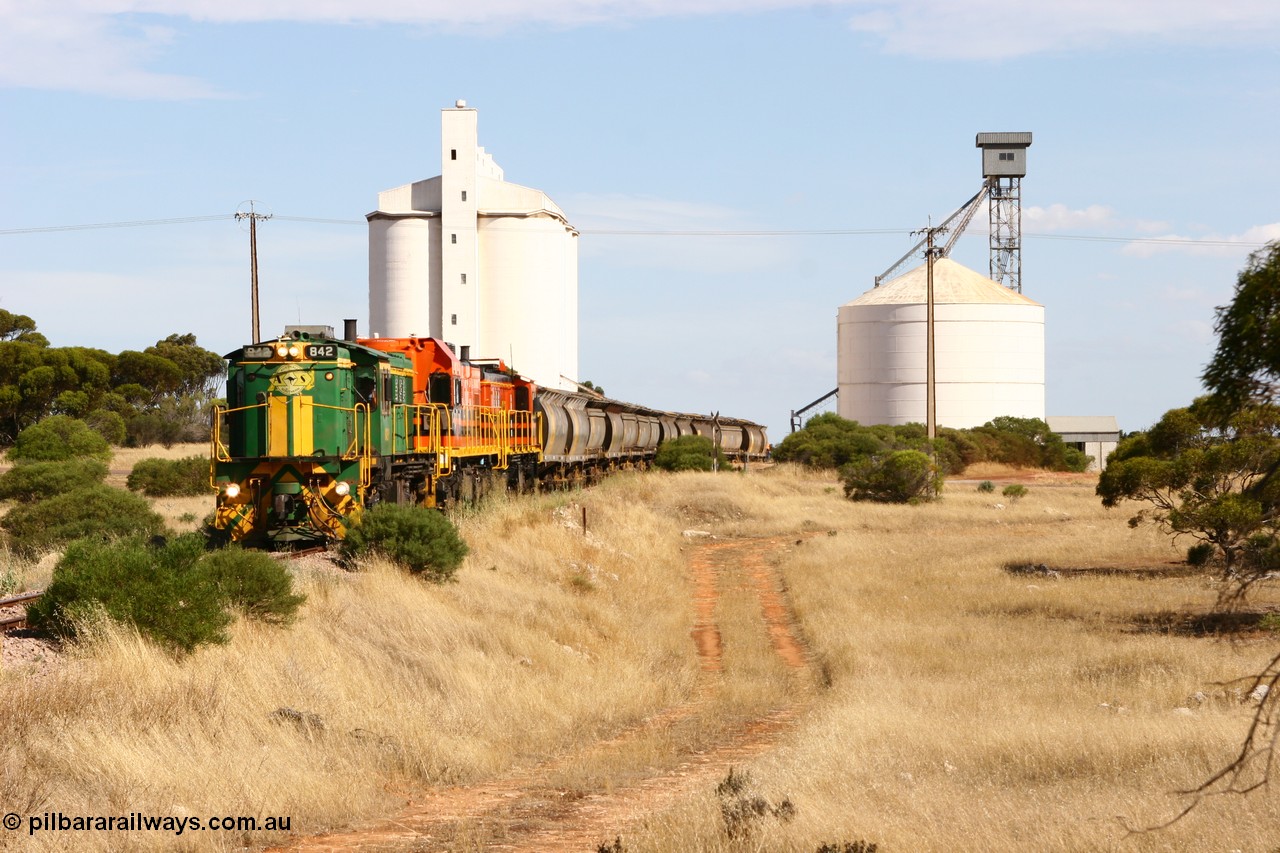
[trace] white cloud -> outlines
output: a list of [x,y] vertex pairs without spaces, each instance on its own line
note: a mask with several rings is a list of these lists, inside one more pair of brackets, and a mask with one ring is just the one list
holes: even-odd
[[173,29],[159,26],[131,26],[109,13],[123,13],[125,3],[105,4],[107,11],[71,4],[0,0],[0,86],[77,91],[124,98],[175,99],[220,97],[218,90],[198,79],[146,70],[146,65],[174,40]]
[[1053,204],[1046,207],[1034,206],[1024,207],[1022,212],[1023,230],[1033,230],[1045,232],[1106,228],[1113,227],[1119,224],[1112,209],[1104,205],[1091,205],[1082,209],[1071,209],[1062,204]]
[[1253,251],[1262,244],[1280,239],[1280,222],[1253,226],[1238,234],[1232,235],[1222,235],[1214,233],[1191,236],[1168,233],[1129,243],[1123,249],[1124,254],[1137,257],[1149,257],[1162,253],[1179,252],[1197,256],[1241,257]]
[[1280,5],[1271,0],[1232,0],[1226,3],[1207,3],[1202,0],[1066,0],[1016,3],[1000,0],[857,0],[853,5],[861,8],[850,21],[851,29],[878,37],[887,52],[936,59],[1000,59],[1050,52],[1101,49],[1119,43],[1271,44],[1280,34]]
[[136,24],[136,15],[166,16],[175,22],[216,23],[298,22],[328,24],[402,24],[440,29],[491,32],[529,24],[568,28],[668,17],[745,14],[792,9],[827,9],[848,15],[850,29],[877,37],[886,52],[937,59],[977,60],[1107,47],[1121,41],[1226,44],[1270,44],[1280,37],[1280,5],[1271,0],[1233,0],[1227,3],[1206,3],[1201,0],[1057,0],[1051,3],[1010,3],[1006,0],[727,0],[470,0],[369,0],[360,4],[341,0],[0,0],[0,86],[68,90],[128,98],[181,99],[226,96],[199,79],[148,70],[164,51],[181,45],[177,30],[159,23]]

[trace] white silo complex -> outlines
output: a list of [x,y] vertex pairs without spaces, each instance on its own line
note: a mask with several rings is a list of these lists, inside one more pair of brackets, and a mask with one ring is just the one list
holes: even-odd
[[572,388],[578,372],[578,234],[561,209],[541,191],[504,181],[504,172],[477,142],[477,112],[459,100],[455,108],[442,110],[441,175],[378,193],[378,209],[368,215],[370,335],[386,337],[429,336],[447,341],[462,357],[501,358],[545,387]]
[[[977,426],[999,416],[1045,418],[1044,306],[949,259],[942,258],[933,262],[937,424],[958,429]],[[926,331],[927,267],[926,263],[867,292],[838,309],[838,415],[865,424],[901,424],[926,421]]]

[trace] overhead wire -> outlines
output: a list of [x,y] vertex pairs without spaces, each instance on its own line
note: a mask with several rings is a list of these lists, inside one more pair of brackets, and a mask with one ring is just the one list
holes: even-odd
[[[602,229],[582,228],[579,233],[589,236],[692,237],[782,237],[805,236],[855,236],[912,233],[908,228],[746,229]],[[1133,237],[1090,235],[1054,234],[1023,231],[1021,237],[1035,239],[1094,242],[1137,243],[1148,245],[1197,246],[1255,248],[1265,246],[1266,242],[1176,237]],[[0,229],[0,236],[27,234],[65,232],[117,228],[127,228],[234,220],[235,214],[216,214],[210,215],[110,222]],[[367,220],[274,215],[272,219],[310,224],[365,225]],[[985,236],[983,231],[971,231],[972,236]]]

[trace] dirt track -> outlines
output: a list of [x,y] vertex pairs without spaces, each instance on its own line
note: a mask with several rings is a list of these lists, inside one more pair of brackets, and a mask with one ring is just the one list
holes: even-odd
[[[799,636],[779,575],[768,558],[793,545],[794,537],[707,541],[691,546],[688,562],[695,593],[695,624],[691,637],[702,667],[697,694],[608,739],[596,742],[542,764],[484,783],[427,791],[411,799],[401,813],[349,832],[304,838],[274,850],[305,851],[503,851],[507,853],[586,853],[626,832],[628,824],[675,803],[685,796],[713,789],[731,768],[771,748],[807,706],[815,681],[808,654]],[[713,724],[711,701],[723,676],[722,633],[715,617],[721,592],[731,586],[752,590],[760,603],[760,628],[797,685],[788,704],[728,728]],[[620,770],[618,778],[600,779],[587,791],[556,786],[557,775],[589,756],[593,765],[627,767],[626,748],[675,727],[705,733],[688,753],[660,768]]]

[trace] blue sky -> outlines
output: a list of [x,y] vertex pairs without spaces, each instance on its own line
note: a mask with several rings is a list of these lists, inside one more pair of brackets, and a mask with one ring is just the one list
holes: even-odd
[[[1213,351],[1213,308],[1224,303],[1251,248],[1280,236],[1280,6],[1269,0],[1032,3],[937,0],[693,0],[496,2],[160,0],[0,0],[0,308],[31,315],[54,344],[140,349],[173,332],[194,332],[205,347],[226,353],[249,336],[248,234],[231,218],[104,229],[37,231],[45,227],[231,215],[245,199],[258,199],[277,217],[259,227],[263,329],[367,317],[367,233],[363,222],[379,191],[439,173],[439,111],[461,98],[479,110],[480,139],[513,181],[547,191],[580,230],[581,373],[617,397],[660,407],[731,414],[765,422],[776,442],[785,434],[789,411],[835,387],[835,312],[913,244],[907,232],[943,218],[981,186],[978,131],[1033,131],[1023,192],[1023,292],[1046,306],[1048,414],[1116,414],[1123,429],[1140,429],[1199,393],[1199,374]],[[977,219],[952,256],[980,272],[988,268],[984,218]],[[772,236],[698,236],[697,232],[786,232]],[[603,232],[684,231],[671,236]]]

